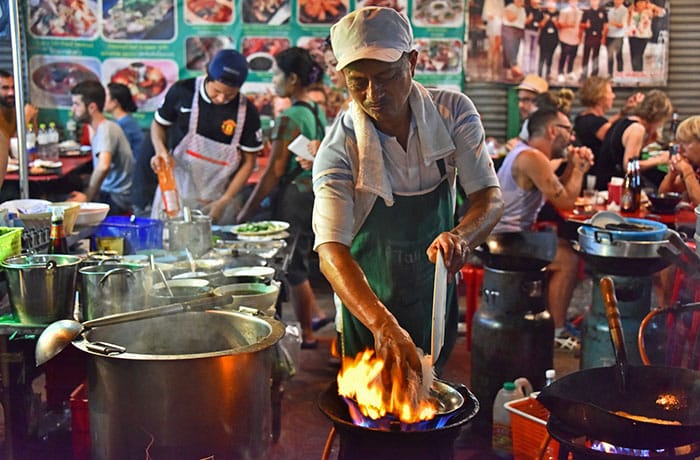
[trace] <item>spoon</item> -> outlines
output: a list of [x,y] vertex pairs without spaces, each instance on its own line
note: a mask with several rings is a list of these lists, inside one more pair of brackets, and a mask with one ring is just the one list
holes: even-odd
[[185,252],[190,265],[190,272],[194,273],[195,271],[196,273],[196,263],[194,258],[193,255],[187,246],[184,250]]
[[82,333],[95,327],[106,326],[127,322],[158,317],[188,311],[201,311],[230,304],[234,301],[234,296],[230,294],[219,297],[210,297],[156,307],[143,310],[105,316],[100,318],[81,323],[71,319],[60,320],[52,323],[43,331],[37,340],[35,351],[36,365],[40,366],[58,354]]

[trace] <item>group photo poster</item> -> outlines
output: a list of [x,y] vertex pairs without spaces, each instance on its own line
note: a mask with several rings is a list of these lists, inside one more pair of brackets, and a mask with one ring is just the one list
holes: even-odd
[[466,66],[467,81],[477,81],[511,83],[519,82],[525,74],[537,74],[553,85],[577,87],[590,75],[609,77],[615,86],[665,86],[667,82],[670,2],[666,0],[653,0],[642,2],[626,0],[469,0],[468,40]]

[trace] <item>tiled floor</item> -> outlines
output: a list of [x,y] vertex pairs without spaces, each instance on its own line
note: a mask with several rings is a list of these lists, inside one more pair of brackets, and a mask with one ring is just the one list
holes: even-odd
[[[332,322],[319,331],[320,346],[314,350],[301,350],[300,366],[297,374],[286,383],[282,407],[282,427],[280,439],[270,448],[269,460],[310,460],[322,458],[332,424],[320,410],[317,405],[318,396],[335,378],[338,366],[330,362],[330,344],[335,332]],[[43,440],[32,438],[16,446],[15,458],[24,460],[43,459],[59,460],[72,458],[71,435],[64,428],[51,433]],[[455,460],[488,460],[497,458],[490,450],[490,439],[473,434],[467,424],[455,443]],[[443,376],[447,380],[469,384],[470,355],[467,350],[464,336],[460,336]],[[578,369],[578,360],[569,352],[555,352],[555,366],[560,376]],[[324,280],[315,279],[314,284],[321,306],[330,315],[334,314],[330,291]],[[335,439],[331,444],[328,459],[337,459],[339,440]],[[283,304],[283,320],[294,320],[291,306]],[[578,298],[577,303],[586,303],[584,286],[584,299]]]

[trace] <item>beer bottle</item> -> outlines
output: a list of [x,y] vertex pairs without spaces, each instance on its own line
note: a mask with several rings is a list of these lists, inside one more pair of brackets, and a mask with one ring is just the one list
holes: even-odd
[[634,181],[634,193],[635,203],[634,207],[635,211],[638,210],[641,204],[642,180],[641,173],[640,160],[638,156],[633,159]]
[[621,210],[624,212],[632,212],[636,211],[635,188],[635,181],[633,160],[629,160],[628,163],[621,193]]
[[64,221],[63,208],[59,207],[54,207],[52,210],[52,216],[50,234],[50,242],[48,250],[49,254],[66,254],[69,252],[68,245],[64,228]]
[[166,213],[169,217],[173,217],[177,215],[180,210],[178,190],[173,168],[170,162],[165,160],[161,157],[159,159],[160,163],[157,176],[163,202],[163,206]]
[[677,112],[673,112],[672,118],[669,130],[669,137],[668,150],[670,155],[673,155],[679,153],[679,145],[676,138],[676,132],[678,127],[679,121],[679,116]]

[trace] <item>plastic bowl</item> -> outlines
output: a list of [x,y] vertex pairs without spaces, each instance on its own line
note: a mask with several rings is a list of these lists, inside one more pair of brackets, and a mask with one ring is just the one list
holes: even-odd
[[670,212],[674,210],[677,204],[681,201],[682,197],[680,193],[670,192],[666,193],[655,194],[657,193],[648,194],[648,197],[652,205],[653,210]]
[[596,239],[605,237],[604,235],[608,234],[614,242],[615,240],[632,241],[663,241],[668,228],[664,223],[646,219],[630,218],[625,218],[625,223],[632,224],[643,225],[651,228],[648,230],[628,230],[604,229],[586,226],[579,227],[585,236],[596,236]]
[[100,224],[106,217],[110,209],[109,205],[102,203],[87,202],[89,203],[81,203],[79,212],[75,222],[75,226],[95,226]]

